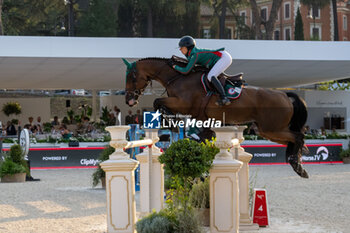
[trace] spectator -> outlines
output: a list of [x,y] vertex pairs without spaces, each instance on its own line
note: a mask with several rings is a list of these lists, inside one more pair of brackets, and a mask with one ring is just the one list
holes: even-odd
[[134,124],[134,117],[131,110],[130,111],[129,109],[128,114],[125,118],[125,123],[126,125],[133,124]]
[[52,126],[56,126],[60,125],[58,119],[58,117],[56,116],[54,116],[54,119],[51,123]]
[[29,122],[27,123],[30,125],[30,129],[34,126],[33,119],[33,118],[31,115],[28,119]]
[[113,113],[112,111],[109,115],[109,120],[108,125],[111,126],[116,125],[116,120],[117,120],[114,114]]
[[90,121],[89,117],[86,117],[86,115],[83,119],[83,129],[84,133],[90,133],[92,130],[92,126],[89,121]]
[[44,132],[43,131],[43,125],[41,121],[41,117],[39,116],[38,115],[37,120],[35,124],[37,126],[39,134],[40,133]]
[[143,126],[143,117],[140,110],[137,110],[137,112],[134,117],[134,121],[135,123],[140,125],[140,127]]
[[65,124],[61,124],[60,128],[60,132],[63,138],[65,139],[69,139],[72,135],[69,130],[68,130],[66,125]]
[[111,113],[113,113],[116,120],[116,125],[121,125],[121,113],[120,109],[116,106],[114,106],[113,112]]
[[6,133],[8,135],[16,135],[17,133],[16,129],[12,122],[10,121],[7,122]]

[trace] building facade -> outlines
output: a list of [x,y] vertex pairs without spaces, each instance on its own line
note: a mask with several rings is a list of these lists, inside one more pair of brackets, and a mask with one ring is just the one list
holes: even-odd
[[[295,20],[299,7],[303,22],[304,38],[306,40],[334,41],[334,22],[332,1],[330,0],[328,5],[327,5],[321,9],[313,9],[305,5],[301,4],[300,0],[283,0],[276,19],[273,40],[294,40]],[[337,2],[337,11],[338,29],[339,41],[348,41],[350,38],[350,0],[342,0]],[[218,33],[213,31],[211,24],[213,16],[213,10],[210,8],[205,6],[201,6],[201,22],[202,38],[218,38]],[[228,37],[227,39],[239,39],[238,26],[234,16],[232,14],[228,14],[226,18],[226,29],[231,32],[232,37]],[[235,15],[239,15],[245,25],[251,28],[254,23],[254,19],[251,7],[239,9]],[[257,0],[257,4],[260,10],[260,14],[262,19],[267,21],[269,19],[272,6],[272,0]],[[265,28],[261,27],[263,34]]]

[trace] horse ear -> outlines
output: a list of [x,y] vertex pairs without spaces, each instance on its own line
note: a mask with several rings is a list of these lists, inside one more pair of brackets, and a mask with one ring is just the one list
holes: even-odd
[[131,68],[131,65],[126,59],[122,58],[122,59],[124,63],[127,67],[127,68]]

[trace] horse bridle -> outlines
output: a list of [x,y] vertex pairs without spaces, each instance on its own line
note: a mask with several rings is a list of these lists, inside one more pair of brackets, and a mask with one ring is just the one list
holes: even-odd
[[[132,81],[134,85],[134,90],[126,90],[126,93],[129,94],[133,94],[133,95],[136,99],[141,95],[142,95],[145,89],[145,88],[140,89],[136,89],[135,85],[136,83],[136,78],[137,72],[136,67],[133,67],[131,71],[132,77]],[[155,77],[156,77],[160,74],[164,67],[168,65],[169,64],[165,63],[154,76]],[[148,77],[147,80],[147,85],[144,86],[146,87],[152,82]],[[167,82],[165,89],[168,86],[169,82]],[[173,79],[172,79],[169,81],[173,81]],[[178,75],[174,76],[177,77]]]
[[[134,90],[126,90],[126,93],[129,94],[133,94],[134,98],[136,98],[136,99],[141,95],[142,95],[145,89],[145,88],[140,89],[136,89],[136,74],[137,72],[136,67],[133,67],[131,71],[132,77],[132,79]],[[151,81],[152,80],[147,79],[147,85],[144,86],[147,87]]]

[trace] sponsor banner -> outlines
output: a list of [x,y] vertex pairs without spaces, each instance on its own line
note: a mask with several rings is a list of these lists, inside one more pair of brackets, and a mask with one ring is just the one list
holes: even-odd
[[[97,166],[99,155],[104,148],[102,147],[87,147],[83,148],[30,148],[28,155],[32,168],[41,167],[92,167]],[[286,147],[281,145],[242,145],[246,152],[250,153],[254,156],[249,164],[286,164],[285,155]],[[342,163],[339,154],[343,144],[312,144],[308,146],[310,154],[302,156],[304,163],[328,163],[337,162]],[[6,151],[9,149],[3,149]]]
[[[286,163],[285,153],[286,151],[286,146],[278,145],[242,145],[246,152],[251,153],[253,157],[250,163],[252,164],[257,163]],[[336,162],[341,161],[339,155],[342,148],[342,144],[311,144],[307,145],[310,152],[309,154],[303,154],[302,158],[304,163],[315,163]]]
[[94,149],[86,148],[50,148],[36,148],[34,149],[30,149],[28,156],[31,163],[31,168],[42,167],[92,167],[96,166],[99,162],[98,158],[100,153],[102,152],[103,148],[92,148]]

